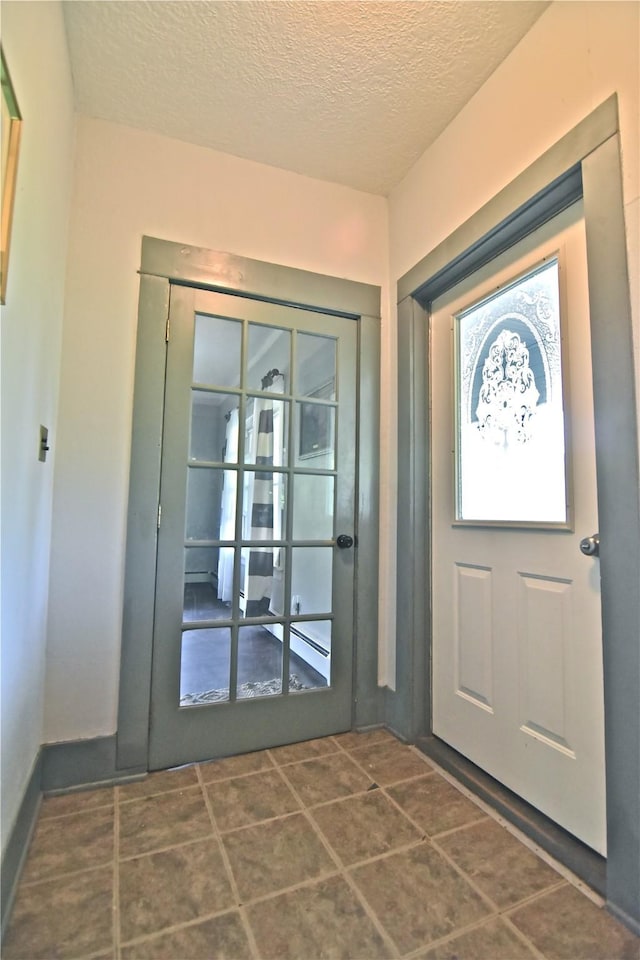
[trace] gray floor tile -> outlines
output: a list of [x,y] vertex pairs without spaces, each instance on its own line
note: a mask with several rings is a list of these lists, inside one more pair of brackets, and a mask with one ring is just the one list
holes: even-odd
[[454,938],[446,943],[418,955],[421,960],[472,960],[534,960],[536,954],[499,918],[492,918],[485,924],[467,933]]
[[297,763],[283,768],[284,774],[301,798],[305,805],[310,806],[367,790],[371,785],[371,781],[345,753],[341,752],[301,763]]
[[236,911],[197,924],[188,926],[142,942],[123,947],[121,952],[122,960],[248,960],[251,956],[248,940],[240,916]]
[[119,863],[120,924],[122,941],[126,941],[157,932],[166,927],[177,925],[228,909],[235,905],[232,890],[226,874],[218,843],[214,840],[203,840],[169,850],[143,856]]
[[201,787],[193,787],[120,804],[120,857],[136,856],[164,847],[171,846],[212,835],[213,831]]
[[277,748],[272,748],[269,752],[274,761],[279,765],[302,761],[334,753],[339,749],[333,737],[328,737],[319,739],[304,741]]
[[352,750],[351,754],[366,771],[373,781],[381,785],[386,785],[429,773],[431,769],[422,758],[407,746],[398,741],[388,742],[384,741],[360,748]]
[[26,882],[42,880],[61,874],[103,865],[112,861],[114,853],[114,812],[109,806],[53,819],[40,819],[31,844],[22,879]]
[[265,770],[272,769],[274,765],[269,756],[269,751],[259,751],[235,756],[200,764],[200,769],[204,783],[236,777]]
[[60,878],[24,887],[19,891],[2,952],[4,960],[52,960],[60,958],[75,958],[110,948],[113,942],[113,868],[107,867],[64,878]]
[[378,789],[368,793],[314,808],[311,814],[343,864],[350,865],[388,852],[394,849],[420,840],[421,834]]
[[434,773],[426,777],[422,777],[403,784],[394,785],[388,788],[388,793],[415,822],[430,836],[468,824],[483,818],[488,819],[482,810],[438,774]]
[[385,728],[381,727],[374,729],[360,732],[356,731],[352,731],[341,734],[334,735],[334,738],[343,749],[350,750],[358,749],[362,747],[380,743],[399,743],[398,739]]
[[219,831],[224,832],[295,811],[300,806],[293,794],[276,769],[251,775],[207,784],[207,792]]
[[640,956],[640,938],[636,937],[603,909],[599,907],[573,887],[568,885],[559,890],[551,892],[515,910],[510,916],[511,920],[549,960],[638,960]]
[[417,949],[462,927],[480,920],[491,911],[467,882],[428,843],[424,842],[409,850],[396,853],[353,869],[350,874],[402,954]]
[[340,877],[332,877],[247,907],[247,915],[258,947],[259,955],[264,960],[308,960],[318,958],[325,960],[356,960],[361,957],[370,960],[394,956],[346,881]]
[[40,811],[40,819],[46,819],[76,813],[86,812],[101,807],[112,807],[114,802],[114,787],[106,787],[94,790],[85,790],[54,796],[48,796],[44,797]]
[[504,828],[490,818],[477,824],[455,832],[439,839],[438,844],[470,877],[479,888],[501,908],[510,906],[562,881],[562,877]]
[[311,826],[302,814],[294,814],[287,818],[254,826],[226,835],[223,840],[242,902],[271,893],[336,870],[335,865]]
[[118,796],[120,801],[127,801],[146,797],[174,790],[184,789],[198,784],[197,771],[195,765],[153,773],[141,780],[132,782],[118,787]]

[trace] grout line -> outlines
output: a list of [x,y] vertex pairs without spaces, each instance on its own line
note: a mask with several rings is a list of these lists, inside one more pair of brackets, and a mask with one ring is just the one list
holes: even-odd
[[86,816],[108,809],[114,805],[114,801],[112,799],[111,803],[102,804],[86,809],[70,811],[63,814],[58,814],[51,816],[47,815],[40,817],[40,823],[43,824],[63,820],[73,816]]
[[119,858],[119,863],[125,863],[140,859],[144,857],[149,857],[159,853],[163,853],[178,849],[199,843],[210,838],[210,833],[205,833],[198,837],[165,846],[161,846],[155,847],[147,851],[127,855]]
[[253,932],[250,926],[246,912],[240,898],[239,890],[233,873],[230,860],[222,839],[213,810],[207,788],[202,775],[201,767],[198,763],[197,770],[198,778],[211,824],[213,836],[217,842],[230,887],[235,906],[238,911],[249,944],[252,957],[259,960],[259,954]]
[[[207,766],[234,758],[232,757],[227,757],[217,761],[207,761],[196,764],[202,776],[202,781],[207,787],[217,783],[223,783],[233,779],[239,779],[270,772],[277,767],[273,760],[269,758],[271,764],[259,769],[234,773],[221,777],[217,777],[211,780],[205,779],[205,770]],[[268,754],[268,750],[263,751],[263,753]]]
[[[341,863],[339,856],[335,853],[319,827],[315,822],[309,809],[304,807],[303,812],[314,833],[319,839],[338,869],[338,874],[347,884],[387,947],[391,949],[393,959],[400,957],[400,952],[393,941],[349,874],[346,867]],[[298,800],[303,800],[286,777],[285,772],[281,771],[283,777]]]
[[238,912],[238,908],[236,904],[234,906],[226,909],[209,913],[178,923],[135,937],[125,941],[122,946],[126,948],[139,945],[181,930],[196,926],[207,921]]
[[486,823],[490,818],[486,815],[481,815],[476,818],[458,826],[443,830],[431,835],[432,839],[443,839],[457,833],[466,831],[481,824]]
[[521,942],[527,946],[538,960],[548,960],[545,956],[525,934],[516,926],[508,915],[504,914],[500,917],[502,921],[508,929],[518,937]]
[[46,883],[54,882],[60,880],[71,879],[77,876],[91,873],[95,871],[108,869],[110,864],[110,858],[99,864],[92,864],[91,866],[64,872],[58,872],[38,879],[22,881],[20,883],[20,888],[30,889]]
[[119,799],[119,805],[145,802],[154,798],[170,795],[174,795],[178,793],[184,793],[190,790],[194,790],[199,784],[197,780],[196,782],[167,789],[147,793],[133,797],[123,797]]

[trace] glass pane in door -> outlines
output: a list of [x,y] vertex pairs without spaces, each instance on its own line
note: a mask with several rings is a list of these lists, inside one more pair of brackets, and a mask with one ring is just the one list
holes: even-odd
[[193,363],[193,382],[222,387],[237,387],[240,383],[242,331],[242,322],[213,316],[196,315],[195,323]]
[[250,323],[248,337],[247,377],[246,385],[249,390],[260,390],[277,393],[290,393],[290,369],[291,331],[260,324]]
[[237,493],[237,475],[235,471],[225,470],[218,468],[203,468],[189,467],[187,479],[186,526],[186,541],[209,541],[221,539],[233,539],[235,535],[235,517]]
[[293,521],[293,536],[295,540],[324,540],[333,538],[334,492],[334,476],[329,476],[302,474],[296,474],[294,478]]
[[191,393],[191,417],[189,458],[196,461],[237,463],[238,455],[238,396],[195,389]]
[[290,627],[290,673],[289,688],[291,692],[301,692],[305,690],[328,687],[331,683],[331,644],[332,620],[316,620],[292,621]]
[[296,404],[297,409],[296,466],[333,470],[335,465],[335,407],[328,404],[305,402],[300,402]]
[[291,602],[291,614],[309,614],[330,613],[332,608],[332,589],[333,547],[293,547],[292,551]]
[[231,631],[228,626],[218,628],[187,630],[182,633],[180,687],[180,706],[185,707],[227,701],[229,697],[229,683],[231,656]]
[[321,336],[298,333],[296,343],[296,372],[295,391],[298,395],[329,400],[336,400],[336,339]]
[[283,625],[275,624],[241,626],[238,632],[238,673],[236,695],[238,700],[282,694],[283,634]]

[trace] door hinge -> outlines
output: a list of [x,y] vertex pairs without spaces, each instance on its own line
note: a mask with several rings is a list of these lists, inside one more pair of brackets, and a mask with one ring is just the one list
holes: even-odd
[[170,330],[170,319],[168,315],[166,322],[165,331],[165,342],[167,343],[169,342]]
[[161,504],[158,504],[157,521],[157,528],[159,531],[161,524],[161,519],[162,509]]

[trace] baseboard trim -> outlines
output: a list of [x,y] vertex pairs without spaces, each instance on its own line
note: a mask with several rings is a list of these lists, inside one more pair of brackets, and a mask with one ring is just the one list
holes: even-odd
[[632,917],[624,911],[607,901],[607,908],[610,913],[637,936],[640,937],[640,923],[636,918]]
[[139,767],[117,770],[116,762],[117,734],[84,740],[45,744],[42,749],[42,771],[41,790],[46,793],[70,789],[78,787],[98,786],[121,782],[146,773],[146,768]]
[[[434,736],[417,738],[416,746],[515,826],[599,894],[606,898],[606,859],[587,846],[486,773],[462,755]],[[619,918],[629,925],[628,919]]]
[[1,869],[1,935],[4,936],[7,923],[10,916],[19,880],[37,819],[41,801],[42,749],[37,754],[19,809],[17,817],[11,832],[2,858]]

